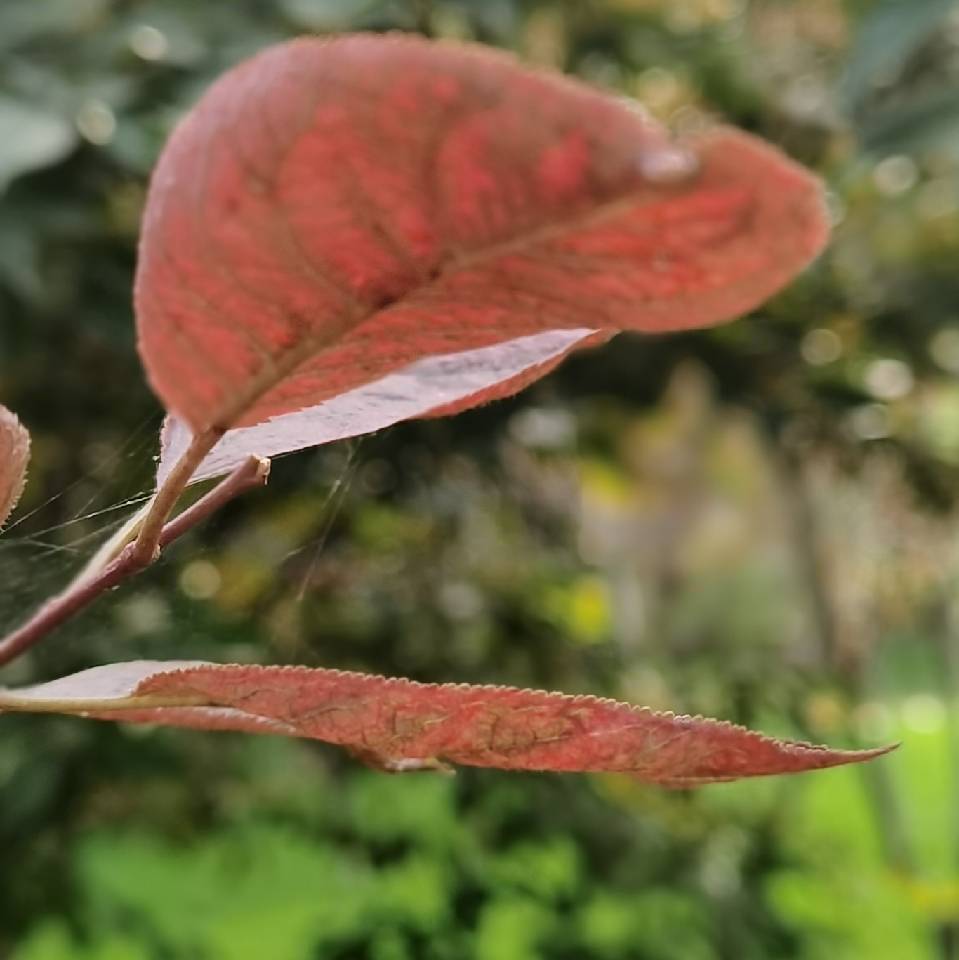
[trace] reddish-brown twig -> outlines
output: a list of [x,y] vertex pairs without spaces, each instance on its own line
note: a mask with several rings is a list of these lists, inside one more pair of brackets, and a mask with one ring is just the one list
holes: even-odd
[[165,523],[156,538],[156,549],[142,550],[142,540],[136,540],[126,545],[117,556],[101,569],[75,581],[63,592],[46,602],[27,622],[0,641],[0,666],[9,662],[37,643],[51,631],[94,601],[99,596],[150,565],[156,559],[159,550],[164,548],[217,511],[228,502],[249,489],[264,485],[268,479],[270,461],[259,457],[250,457],[220,483],[174,519]]

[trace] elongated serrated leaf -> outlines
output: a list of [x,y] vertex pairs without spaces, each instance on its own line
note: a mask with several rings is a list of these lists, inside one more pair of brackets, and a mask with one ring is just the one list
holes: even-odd
[[17,417],[5,407],[0,404],[0,527],[4,523],[18,502],[24,488],[30,453],[30,436]]
[[314,738],[345,747],[370,764],[392,771],[441,767],[445,762],[503,769],[580,772],[619,772],[667,786],[682,787],[746,777],[804,771],[872,759],[891,748],[847,751],[773,739],[725,722],[659,712],[611,700],[497,686],[437,685],[336,670],[142,661],[98,667],[49,683],[18,690],[0,690],[0,710],[69,713],[104,719],[208,729],[276,733]]
[[[822,248],[827,230],[818,182],[772,147],[738,131],[720,128],[681,148],[632,106],[560,77],[525,70],[507,57],[474,45],[434,43],[411,37],[359,35],[331,40],[306,39],[271,48],[221,77],[174,133],[159,162],[148,196],[135,291],[140,348],[151,382],[169,410],[190,429],[262,427],[287,450],[305,446],[337,433],[323,424],[333,412],[357,431],[427,412],[431,394],[444,394],[434,405],[450,413],[516,389],[574,347],[623,329],[662,331],[718,323],[756,306],[795,275]],[[456,397],[432,358],[451,355],[490,365],[484,377],[472,376]],[[516,370],[517,347],[545,334],[570,336],[582,338],[561,348],[543,340]],[[420,403],[401,390],[400,416],[392,412],[394,377],[419,379]],[[279,449],[251,448],[249,436],[225,439],[223,448],[262,455]]]

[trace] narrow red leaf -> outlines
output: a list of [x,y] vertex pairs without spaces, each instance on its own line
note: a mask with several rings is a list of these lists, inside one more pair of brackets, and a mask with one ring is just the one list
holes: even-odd
[[0,527],[6,520],[18,502],[25,484],[30,452],[30,434],[16,416],[4,406],[0,405]]
[[[634,107],[557,76],[527,71],[507,57],[476,45],[433,43],[412,37],[359,35],[330,40],[304,39],[270,48],[221,77],[177,129],[158,163],[145,212],[136,287],[140,349],[152,383],[168,408],[194,430],[252,426],[330,401],[438,355],[466,353],[553,331],[612,332],[622,329],[661,331],[718,323],[754,307],[791,279],[823,246],[827,228],[818,182],[770,146],[735,130],[719,128],[680,149]],[[450,413],[515,390],[574,345],[544,354],[434,405]],[[314,422],[282,427],[287,436],[317,426]],[[373,404],[390,409],[389,390]]]
[[496,686],[436,685],[336,670],[145,661],[100,667],[32,688],[0,691],[0,710],[60,712],[106,719],[210,729],[278,733],[314,738],[346,747],[368,763],[392,771],[440,767],[445,763],[523,770],[626,773],[664,786],[679,787],[765,775],[798,772],[872,759],[892,748],[847,751],[773,739],[725,722],[659,712],[610,700]]

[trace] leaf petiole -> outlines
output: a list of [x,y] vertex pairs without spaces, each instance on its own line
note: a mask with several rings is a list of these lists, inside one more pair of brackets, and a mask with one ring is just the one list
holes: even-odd
[[[197,469],[226,431],[221,428],[213,427],[194,436],[189,446],[177,462],[158,490],[140,526],[139,533],[133,544],[132,553],[144,567],[156,559],[161,548],[164,525]],[[238,469],[254,470],[250,463],[259,459],[253,457]],[[229,482],[229,476],[224,483]]]

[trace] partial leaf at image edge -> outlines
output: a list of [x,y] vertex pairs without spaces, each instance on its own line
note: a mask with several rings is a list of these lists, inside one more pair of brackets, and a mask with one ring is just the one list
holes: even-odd
[[30,454],[30,434],[15,415],[5,407],[0,404],[0,528],[16,506],[24,489]]

